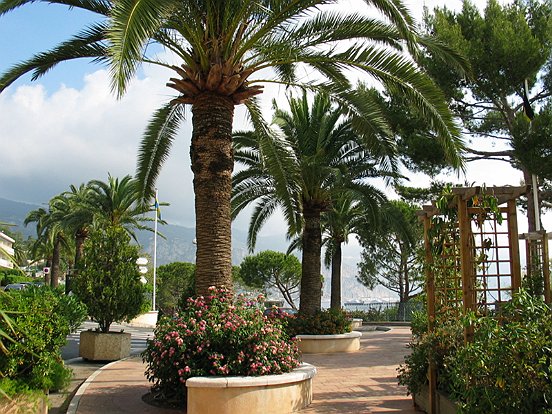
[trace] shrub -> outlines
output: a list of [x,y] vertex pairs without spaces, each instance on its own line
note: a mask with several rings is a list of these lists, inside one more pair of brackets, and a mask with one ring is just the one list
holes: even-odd
[[290,316],[287,320],[286,330],[289,336],[293,337],[299,334],[322,335],[342,334],[351,331],[352,322],[346,312],[342,310],[330,309],[317,311],[313,316],[300,314]]
[[255,376],[288,372],[299,365],[297,345],[284,334],[281,324],[271,322],[263,315],[262,308],[257,301],[248,300],[240,295],[234,301],[227,290],[211,288],[211,295],[206,297],[189,298],[185,307],[172,317],[163,317],[156,326],[154,339],[148,341],[147,348],[142,355],[147,365],[146,375],[149,381],[154,382],[154,389],[160,392],[164,398],[184,397],[184,382],[192,376],[232,375]]
[[[72,372],[64,366],[60,351],[65,344],[67,335],[82,323],[86,316],[86,308],[73,297],[66,296],[58,289],[30,287],[24,290],[0,294],[0,308],[6,311],[13,322],[13,324],[4,319],[0,319],[0,331],[7,332],[14,341],[3,341],[7,351],[0,360],[0,369],[3,379],[12,381],[7,388],[13,392],[20,390],[24,391],[26,386],[32,389],[43,390],[47,389],[54,390],[62,389],[69,384]],[[5,384],[0,387],[4,389]]]
[[[447,323],[440,323],[432,332],[415,336],[410,346],[413,350],[399,369],[399,382],[407,386],[410,393],[417,393],[427,381],[428,362],[431,357],[437,366],[438,389],[450,395],[461,407],[461,413],[501,413],[542,414],[552,412],[552,326],[551,309],[540,300],[522,291],[514,296],[511,302],[502,307],[501,319],[469,315],[461,320],[450,318]],[[465,345],[463,339],[463,327],[468,324],[474,325],[473,341]]]
[[105,229],[101,229],[91,233],[84,246],[84,258],[82,262],[82,269],[73,281],[73,292],[88,306],[89,316],[99,324],[99,329],[103,332],[108,332],[112,322],[129,321],[140,313],[144,299],[144,287],[140,280],[140,275],[136,261],[138,257],[138,247],[130,245],[130,238],[122,227],[109,227]]
[[552,407],[552,327],[551,309],[541,300],[523,292],[514,296],[512,301],[504,305],[502,320],[485,317],[473,320],[475,329],[474,340],[456,353],[451,354],[444,363],[449,365],[451,385],[454,395],[462,404],[463,411],[470,413],[510,413],[533,414],[549,412]]

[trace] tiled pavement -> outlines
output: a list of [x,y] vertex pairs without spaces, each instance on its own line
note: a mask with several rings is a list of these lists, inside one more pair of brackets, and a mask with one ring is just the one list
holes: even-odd
[[[363,332],[360,351],[347,354],[313,354],[304,356],[304,361],[316,365],[318,372],[313,382],[314,396],[313,403],[301,413],[339,413],[343,414],[372,413],[415,413],[411,398],[406,396],[406,390],[398,386],[396,381],[397,367],[407,351],[406,345],[410,337],[409,327],[394,327],[390,332]],[[113,414],[122,413],[163,413],[170,414],[182,411],[155,408],[143,402],[141,397],[148,392],[149,386],[143,374],[144,366],[140,359],[136,357],[110,364],[89,378],[73,400],[68,413],[88,414],[97,413]]]

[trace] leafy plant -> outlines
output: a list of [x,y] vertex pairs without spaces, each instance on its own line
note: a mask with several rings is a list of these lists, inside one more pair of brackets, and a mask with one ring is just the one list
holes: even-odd
[[64,388],[71,379],[71,371],[64,366],[59,349],[65,345],[67,335],[82,323],[86,316],[86,308],[73,297],[63,295],[61,291],[44,287],[40,288],[30,287],[24,290],[0,295],[0,309],[4,309],[8,313],[13,323],[8,319],[0,319],[0,331],[8,332],[13,341],[4,341],[6,351],[4,357],[0,359],[0,380],[12,380],[10,387],[1,388],[7,393],[23,391],[27,388],[42,390],[55,390]]
[[183,383],[192,376],[225,376],[236,375],[257,376],[288,372],[299,365],[297,348],[294,342],[289,340],[278,321],[271,321],[263,315],[262,307],[259,300],[249,300],[240,294],[234,301],[229,291],[212,287],[209,296],[188,299],[186,307],[173,317],[164,317],[160,320],[156,329],[154,339],[148,341],[147,348],[142,355],[147,364],[146,375],[149,381],[154,382],[154,389],[160,392],[165,399],[185,397]]
[[[437,368],[438,389],[450,395],[460,406],[463,413],[524,413],[528,414],[549,413],[552,408],[552,322],[550,316],[551,309],[539,298],[535,298],[524,290],[514,295],[512,301],[503,305],[501,319],[469,315],[461,319],[450,318],[442,320],[432,332],[415,336],[409,347],[413,350],[399,369],[399,383],[407,386],[410,393],[415,394],[426,384],[429,361],[433,360]],[[463,328],[471,324],[474,328],[473,341],[464,345]]]
[[335,309],[319,310],[312,316],[300,313],[296,315],[292,315],[288,318],[286,330],[291,338],[299,334],[324,335],[342,334],[351,331],[351,320],[345,311]]
[[551,310],[541,299],[535,298],[525,291],[515,295],[512,301],[503,306],[503,320],[486,317],[471,320],[475,326],[474,340],[444,360],[448,367],[453,394],[462,404],[462,411],[468,413],[534,414],[548,412],[552,407],[552,320],[550,316]]
[[108,227],[93,232],[84,244],[84,250],[83,267],[77,278],[73,281],[73,288],[76,295],[88,306],[89,316],[99,324],[99,329],[103,332],[109,332],[110,325],[114,322],[123,321],[128,321],[139,314],[144,300],[144,287],[140,281],[140,275],[136,262],[138,255],[138,247],[130,245],[130,237],[122,227]]

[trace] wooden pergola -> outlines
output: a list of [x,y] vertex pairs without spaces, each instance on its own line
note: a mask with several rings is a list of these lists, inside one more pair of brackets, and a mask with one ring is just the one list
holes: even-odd
[[[527,192],[527,186],[505,187],[454,187],[449,197],[425,206],[418,214],[424,225],[426,264],[425,268],[429,330],[433,330],[437,319],[455,317],[472,312],[481,315],[500,316],[502,304],[510,300],[514,292],[521,287],[522,279],[521,274],[516,202],[519,197]],[[545,277],[545,299],[550,302],[550,279],[548,269],[548,239],[545,233],[538,235],[526,235],[528,260],[528,272],[539,273]],[[430,413],[435,413],[436,385],[436,369],[430,358],[429,381]],[[473,328],[467,327],[464,332],[465,342],[473,338]]]

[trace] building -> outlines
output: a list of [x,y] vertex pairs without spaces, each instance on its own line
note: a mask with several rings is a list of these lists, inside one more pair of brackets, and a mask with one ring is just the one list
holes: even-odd
[[15,240],[11,238],[4,233],[0,232],[0,268],[13,268],[13,260],[12,258],[14,254],[13,243],[14,245]]

